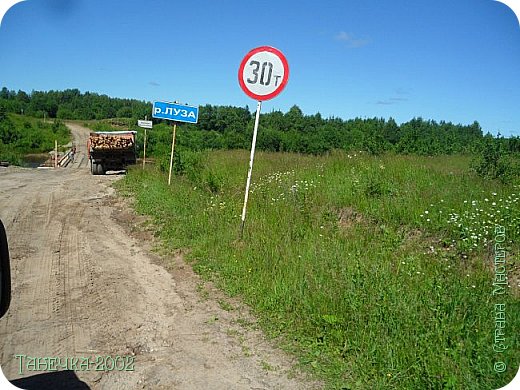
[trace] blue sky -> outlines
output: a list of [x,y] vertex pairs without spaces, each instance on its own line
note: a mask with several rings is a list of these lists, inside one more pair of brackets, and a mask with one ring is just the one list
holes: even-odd
[[120,97],[154,100],[178,101],[195,105],[213,104],[256,107],[256,102],[245,95],[239,87],[237,74],[240,61],[251,48],[264,45],[275,46],[286,55],[290,68],[290,77],[286,89],[277,97],[264,103],[262,112],[279,109],[285,112],[295,103],[307,114],[321,113],[325,117],[393,117],[399,123],[418,117],[468,124],[477,119],[485,132],[520,135],[520,27],[515,14],[504,4],[490,0],[384,1],[367,0],[331,1],[247,1],[99,0],[28,0],[13,6],[5,16],[0,27],[0,85],[15,90],[60,90],[72,88]]

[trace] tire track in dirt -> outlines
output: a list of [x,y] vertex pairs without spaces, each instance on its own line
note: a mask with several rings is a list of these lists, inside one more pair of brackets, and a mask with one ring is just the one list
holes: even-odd
[[[162,265],[162,260],[144,243],[131,236],[123,223],[118,223],[115,218],[128,207],[113,198],[112,182],[121,178],[115,175],[95,176],[90,174],[87,161],[83,157],[66,169],[48,170],[10,168],[0,171],[0,193],[7,201],[0,204],[0,217],[6,224],[12,259],[12,305],[5,317],[0,320],[0,366],[9,380],[42,373],[27,371],[20,373],[15,355],[67,357],[126,356],[135,359],[134,371],[76,372],[77,377],[93,389],[170,389],[174,388],[187,389],[301,389],[319,387],[314,383],[286,377],[291,362],[286,356],[273,349],[258,331],[237,328],[236,322],[243,313],[240,309],[231,314],[219,307],[217,300],[202,299],[196,287],[201,282],[181,258],[176,257],[175,269],[168,271]],[[78,158],[84,153],[87,130],[78,125],[68,124],[73,131],[79,151]],[[265,361],[280,369],[270,371],[261,367]],[[241,338],[233,336],[236,331]]]
[[[40,277],[39,273],[45,273],[49,267],[51,254],[49,247],[39,245],[40,241],[33,230],[34,226],[43,227],[46,215],[45,208],[42,208],[42,195],[37,193],[33,198],[26,202],[25,206],[6,228],[9,233],[10,249],[12,256],[12,275],[13,281],[12,296],[20,298],[13,300],[12,307],[7,315],[6,323],[11,325],[18,333],[29,334],[33,331],[24,320],[28,316],[37,322],[48,320],[49,316],[49,307],[45,304],[33,304],[37,301],[41,301],[49,295],[49,290],[44,278]],[[13,349],[19,346],[18,342],[12,342],[7,349],[2,349],[2,363],[7,358],[9,363],[13,363],[14,355],[20,352]],[[37,342],[36,349],[41,351],[42,342]],[[9,338],[13,337],[13,334],[8,334]]]

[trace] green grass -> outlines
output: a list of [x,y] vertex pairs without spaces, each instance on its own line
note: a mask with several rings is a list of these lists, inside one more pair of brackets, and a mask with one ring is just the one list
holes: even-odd
[[[358,153],[335,153],[321,157],[257,152],[243,240],[238,238],[248,156],[247,151],[217,151],[200,155],[195,168],[185,167],[185,175],[174,177],[171,188],[161,170],[133,169],[118,185],[121,193],[134,198],[137,211],[153,216],[159,238],[167,249],[189,248],[188,257],[196,271],[215,280],[229,295],[239,295],[254,309],[264,330],[297,356],[302,365],[324,380],[330,388],[359,389],[498,388],[510,382],[519,366],[518,332],[519,326],[518,262],[520,226],[520,186],[479,179],[469,171],[469,157],[368,156]],[[494,226],[498,223],[506,227],[510,289],[499,297],[492,295]],[[510,348],[501,355],[493,351],[494,303],[506,303],[506,337]],[[507,371],[499,374],[493,371],[493,363],[500,359],[507,363]]]

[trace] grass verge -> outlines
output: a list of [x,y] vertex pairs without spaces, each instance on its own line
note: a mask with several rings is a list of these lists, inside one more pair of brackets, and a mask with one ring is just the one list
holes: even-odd
[[[335,153],[322,157],[276,153],[257,153],[244,239],[238,238],[248,153],[244,151],[218,151],[199,154],[192,170],[188,165],[169,187],[161,169],[131,169],[126,178],[118,183],[120,193],[134,198],[136,211],[152,216],[163,245],[168,249],[189,248],[189,259],[197,272],[214,280],[230,295],[240,295],[254,310],[266,332],[299,357],[301,364],[326,381],[328,387],[345,389],[386,388],[498,388],[508,383],[515,375],[519,367],[518,330],[520,326],[518,264],[520,225],[520,186],[479,179],[469,171],[469,159],[465,157],[368,156],[358,153]],[[509,288],[493,296],[496,227],[504,227]],[[506,309],[506,351],[494,352],[495,304],[504,304]],[[506,362],[507,370],[498,374],[492,366],[497,359]]]

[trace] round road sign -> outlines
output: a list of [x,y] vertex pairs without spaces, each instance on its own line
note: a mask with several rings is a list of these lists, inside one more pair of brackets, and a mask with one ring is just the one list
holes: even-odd
[[240,65],[238,75],[239,83],[244,92],[252,98],[261,101],[272,99],[280,93],[286,85],[289,77],[289,70],[288,63],[282,52],[275,48],[267,46],[262,46],[252,50],[245,56]]

